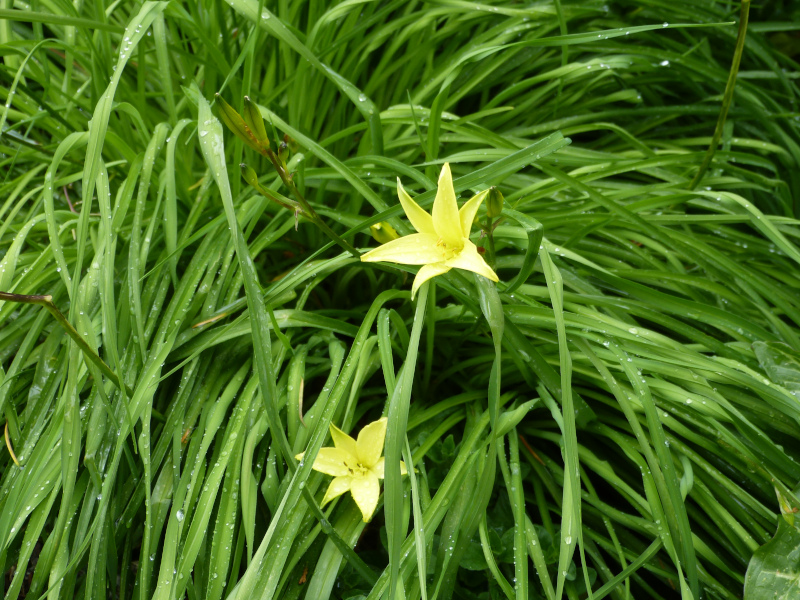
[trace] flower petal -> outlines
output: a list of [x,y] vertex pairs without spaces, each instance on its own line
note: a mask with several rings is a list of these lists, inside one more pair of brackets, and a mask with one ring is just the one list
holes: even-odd
[[437,194],[433,205],[432,214],[433,225],[439,237],[452,249],[461,249],[463,242],[463,238],[456,197],[449,163],[445,163],[439,177]]
[[[372,469],[372,472],[376,474],[379,479],[384,479],[385,471],[385,459],[383,456],[378,462]],[[401,475],[407,475],[407,469],[403,461],[400,461],[400,467]]]
[[479,254],[474,243],[466,239],[463,250],[454,258],[446,261],[446,265],[452,268],[459,268],[475,272],[496,282],[499,280],[496,274]]
[[317,471],[334,476],[346,476],[351,474],[347,463],[353,459],[350,454],[336,448],[327,448],[321,448],[315,460],[312,468]]
[[404,264],[417,265],[439,262],[443,260],[443,252],[441,247],[437,245],[438,237],[432,234],[420,233],[406,236],[389,242],[362,255],[361,260],[365,262],[391,262]]
[[331,482],[321,503],[322,507],[329,502],[344,493],[350,490],[352,479],[350,476],[344,476],[342,477],[335,477]]
[[459,213],[463,237],[468,238],[478,209],[480,205],[488,194],[490,190],[488,189],[480,192],[462,206]]
[[424,282],[434,277],[445,273],[452,268],[448,266],[443,262],[438,263],[428,264],[421,267],[416,276],[413,283],[411,295],[412,301],[418,290]]
[[357,463],[357,458],[356,441],[350,436],[331,423],[330,427],[330,431],[335,447],[340,450],[346,452],[352,456],[352,461]]
[[352,496],[362,513],[364,523],[368,522],[371,518],[377,506],[380,494],[380,486],[378,477],[369,470],[365,476],[352,478],[350,488]]
[[407,217],[416,230],[420,233],[427,233],[435,235],[436,233],[431,215],[419,206],[404,189],[398,176],[397,181],[397,191],[400,202]]
[[383,452],[388,419],[384,417],[367,425],[359,432],[357,440],[357,456],[360,463],[368,469],[377,464]]

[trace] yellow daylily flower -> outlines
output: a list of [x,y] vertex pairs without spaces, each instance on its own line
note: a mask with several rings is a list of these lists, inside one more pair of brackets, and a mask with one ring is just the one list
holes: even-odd
[[[379,480],[384,478],[384,460],[382,456],[388,419],[384,417],[367,425],[360,431],[356,440],[331,423],[330,430],[335,447],[321,448],[312,467],[314,470],[334,476],[322,501],[322,506],[349,490],[362,513],[364,522],[369,521],[377,506],[380,494]],[[401,474],[407,474],[405,464],[401,461]],[[302,460],[304,453],[296,455],[296,460]]]
[[479,206],[490,190],[482,191],[465,203],[459,210],[454,189],[449,163],[445,163],[440,174],[437,193],[431,215],[423,209],[406,193],[398,177],[397,189],[400,202],[409,220],[418,233],[405,236],[387,243],[362,255],[361,260],[365,262],[389,262],[413,265],[423,265],[418,272],[412,285],[412,300],[421,285],[426,281],[453,268],[458,268],[472,271],[497,282],[498,277],[479,253],[477,247],[469,238],[472,225]]

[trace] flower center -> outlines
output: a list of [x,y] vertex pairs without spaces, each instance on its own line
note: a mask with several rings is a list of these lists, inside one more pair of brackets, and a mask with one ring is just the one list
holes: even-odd
[[440,238],[437,242],[436,246],[438,247],[442,255],[442,260],[444,261],[449,260],[457,256],[461,248],[457,248],[452,245],[448,245],[444,240]]
[[360,462],[355,463],[345,463],[348,470],[351,476],[356,477],[365,477],[369,469]]

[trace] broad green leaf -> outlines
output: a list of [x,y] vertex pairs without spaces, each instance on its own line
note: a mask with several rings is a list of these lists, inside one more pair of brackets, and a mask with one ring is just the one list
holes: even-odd
[[744,599],[749,600],[765,600],[769,599],[794,600],[800,597],[800,531],[780,517],[777,531],[771,540],[756,550],[749,562],[744,587]]
[[762,367],[772,381],[792,391],[800,391],[800,353],[784,343],[778,342],[753,342],[753,349]]

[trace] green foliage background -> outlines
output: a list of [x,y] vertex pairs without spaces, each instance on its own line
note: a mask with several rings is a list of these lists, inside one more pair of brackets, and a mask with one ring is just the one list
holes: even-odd
[[[0,563],[6,598],[388,598],[424,598],[561,598],[734,598],[747,597],[791,597],[800,569],[796,523],[800,450],[800,285],[797,217],[800,180],[797,7],[789,1],[753,6],[735,92],[714,161],[695,189],[691,187],[715,132],[736,43],[739,3],[720,0],[387,1],[247,0],[180,2],[0,1],[0,292],[53,298],[0,301],[0,410],[10,452],[0,450]],[[495,184],[505,195],[505,217],[494,231],[499,285],[453,270],[410,302],[411,267],[363,263],[241,181],[239,163],[255,168],[263,187],[288,196],[266,160],[221,128],[208,104],[217,92],[240,111],[245,94],[259,106],[273,144],[287,135],[298,144],[288,162],[296,183],[323,219],[357,249],[373,245],[368,225],[387,220],[402,234],[410,231],[395,196],[396,177],[428,208],[442,162],[450,162],[461,199]],[[329,479],[288,455],[329,445],[328,424],[353,432],[386,413],[390,420],[386,454],[416,466],[410,478],[388,471],[382,507],[367,525],[349,495],[318,509]],[[80,343],[53,317],[57,307]]]

